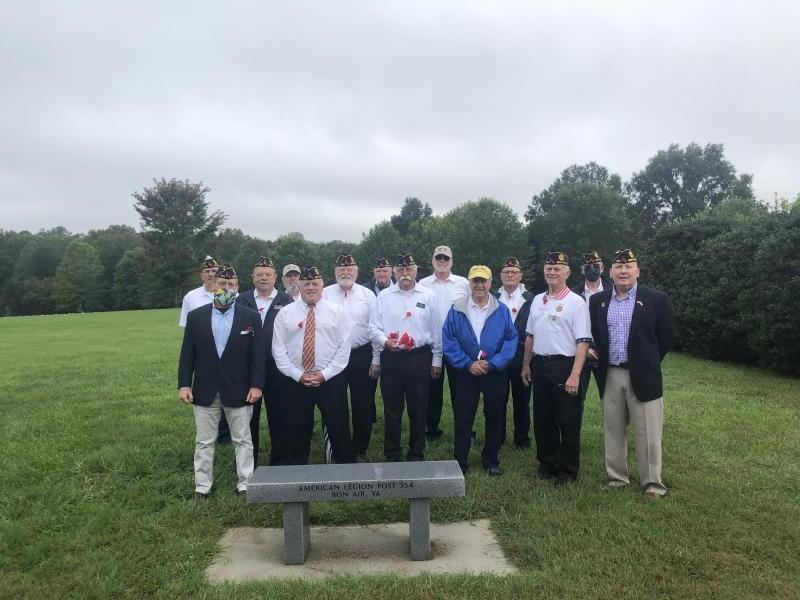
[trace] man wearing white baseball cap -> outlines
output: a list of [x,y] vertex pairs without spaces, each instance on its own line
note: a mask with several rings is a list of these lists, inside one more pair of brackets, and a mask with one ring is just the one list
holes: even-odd
[[[427,288],[433,292],[437,300],[440,327],[444,322],[451,307],[455,302],[470,295],[470,289],[466,278],[452,274],[453,256],[451,248],[445,245],[440,245],[435,248],[432,257],[433,274],[420,280],[419,284]],[[426,437],[430,440],[438,439],[442,435],[442,431],[439,427],[443,403],[443,392],[444,376],[437,379],[431,379],[429,395],[426,431]],[[445,361],[444,366],[446,370],[451,399],[451,404],[455,397],[456,389],[457,370]]]
[[299,301],[300,293],[299,281],[301,270],[299,266],[295,264],[288,264],[283,267],[282,274],[282,281],[285,291],[292,297],[294,301]]

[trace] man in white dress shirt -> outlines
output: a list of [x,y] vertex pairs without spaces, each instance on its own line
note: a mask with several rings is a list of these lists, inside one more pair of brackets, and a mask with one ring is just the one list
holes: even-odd
[[[609,280],[603,276],[604,268],[602,259],[598,251],[592,250],[582,256],[581,272],[585,281],[572,289],[575,293],[583,297],[588,305],[591,296],[598,293],[611,288]],[[588,390],[590,377],[593,373],[599,390],[599,365],[596,351],[593,344],[589,349],[581,380],[581,397],[584,401]]]
[[[495,295],[498,300],[508,307],[518,335],[518,343],[517,352],[505,370],[507,379],[504,406],[507,406],[509,389],[510,388],[512,399],[514,430],[514,445],[520,449],[527,449],[531,446],[530,433],[531,412],[530,403],[530,387],[525,385],[521,379],[522,360],[524,355],[525,329],[531,306],[533,294],[527,291],[522,283],[522,268],[517,258],[512,256],[507,258],[501,268],[501,276],[502,286]],[[506,412],[505,407],[502,414],[503,424],[501,434],[501,446],[506,440]]]
[[390,262],[387,258],[380,257],[375,259],[375,265],[373,269],[373,279],[370,281],[369,288],[376,296],[382,291],[387,288],[393,283],[392,276],[392,270]]
[[404,404],[407,408],[410,424],[407,457],[408,461],[422,461],[424,457],[429,380],[441,377],[442,353],[442,326],[435,296],[429,289],[416,283],[417,266],[413,256],[404,253],[396,261],[394,271],[397,283],[378,295],[376,309],[370,324],[370,338],[384,348],[381,354],[381,388],[384,406],[385,435],[384,454],[387,461],[395,462],[401,460],[401,427]]
[[[545,479],[554,479],[554,485],[569,484],[577,479],[579,469],[581,416],[580,378],[589,345],[592,341],[588,304],[566,286],[566,282],[570,272],[568,256],[564,252],[552,251],[545,257],[544,276],[549,290],[533,298],[526,329],[527,336],[521,376],[525,383],[532,386],[534,433],[539,464],[536,476]],[[530,359],[533,354],[533,366],[531,370]]]
[[336,259],[335,274],[337,283],[326,287],[323,293],[323,298],[340,305],[349,320],[351,327],[350,335],[351,349],[348,365],[342,375],[350,392],[350,404],[353,446],[357,462],[368,462],[367,452],[371,436],[373,419],[372,396],[372,376],[377,377],[379,372],[381,346],[371,343],[369,331],[369,322],[376,305],[376,295],[367,288],[357,283],[358,267],[353,255],[341,255]]
[[194,309],[212,303],[214,299],[214,293],[217,288],[216,281],[216,273],[220,266],[215,259],[208,254],[200,265],[200,274],[202,285],[192,290],[185,295],[183,299],[179,322],[179,327],[185,327],[188,313]]
[[[453,258],[452,250],[448,246],[440,245],[435,248],[432,258],[433,274],[420,280],[419,284],[429,288],[435,295],[437,302],[440,323],[444,323],[449,310],[454,303],[470,294],[469,285],[466,278],[452,274]],[[439,426],[443,404],[443,391],[444,377],[431,380],[430,386],[426,427],[426,437],[431,440],[439,439],[443,433]],[[451,399],[451,404],[455,397],[457,370],[445,361],[445,366]]]
[[343,372],[348,364],[351,346],[350,339],[351,325],[342,307],[335,303],[322,298],[324,283],[317,267],[306,267],[300,274],[300,299],[281,309],[275,320],[272,345],[273,357],[279,371],[291,381],[287,382],[288,410],[287,442],[288,464],[308,464],[314,420],[314,407],[318,405],[326,426],[336,463],[351,463],[355,460],[348,421],[349,417]]
[[[279,372],[272,357],[271,348],[274,324],[279,310],[294,301],[287,293],[278,291],[275,285],[277,278],[277,270],[271,258],[262,255],[254,265],[251,275],[254,288],[240,294],[235,302],[257,311],[261,318],[265,350],[266,374],[263,402],[266,408],[268,425],[270,433],[270,465],[286,465],[286,451],[285,440],[287,419],[286,379]],[[253,406],[251,421],[251,435],[254,453],[254,459],[257,467],[260,444],[260,418],[262,401],[258,400]]]

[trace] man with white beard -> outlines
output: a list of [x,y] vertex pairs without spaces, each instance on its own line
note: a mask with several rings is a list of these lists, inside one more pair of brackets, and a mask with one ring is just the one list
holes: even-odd
[[373,416],[372,399],[372,383],[371,378],[376,379],[380,372],[380,358],[381,346],[370,343],[369,322],[376,304],[376,296],[368,288],[356,283],[358,272],[358,266],[352,255],[341,255],[336,259],[335,276],[337,283],[326,287],[323,292],[323,298],[340,305],[349,319],[352,327],[350,331],[351,350],[348,365],[342,374],[349,388],[353,446],[357,462],[368,462],[367,453],[372,431]]
[[426,418],[430,379],[441,377],[442,351],[442,327],[434,293],[416,282],[417,267],[413,256],[404,253],[396,261],[394,271],[397,284],[380,293],[370,326],[370,338],[384,348],[381,357],[381,388],[384,405],[384,424],[385,428],[384,455],[387,461],[401,461],[401,429],[403,412],[406,407],[409,419],[409,431],[407,461],[424,461]]

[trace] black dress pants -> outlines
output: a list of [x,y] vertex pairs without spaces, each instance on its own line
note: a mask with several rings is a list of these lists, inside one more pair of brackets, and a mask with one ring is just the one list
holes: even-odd
[[409,436],[407,461],[424,460],[425,434],[432,355],[430,347],[425,347],[406,352],[395,352],[383,351],[381,355],[381,375],[380,382],[384,408],[384,424],[385,428],[384,451],[385,458],[389,461],[398,461],[401,457],[401,434],[404,405],[407,406],[409,419]]
[[598,395],[600,392],[598,377],[600,369],[599,365],[595,363],[596,364],[591,364],[585,365],[581,375],[581,393],[584,400],[588,392],[589,383],[592,375],[593,375],[598,389]]
[[580,455],[581,403],[580,393],[575,397],[569,395],[563,387],[572,369],[574,357],[566,357],[549,359],[535,356],[532,373],[533,420],[538,459],[541,468],[552,475],[573,480],[578,476]]
[[526,446],[530,444],[531,406],[530,408],[531,387],[523,384],[521,377],[521,367],[509,367],[506,371],[506,386],[504,394],[504,409],[502,415],[503,422],[502,427],[501,445],[506,441],[506,417],[509,389],[511,393],[514,427],[514,443],[519,446]]
[[358,348],[351,350],[348,366],[342,374],[345,379],[345,386],[349,388],[353,446],[355,454],[366,455],[372,433],[374,396],[372,390],[373,381],[369,375],[370,366],[372,361],[372,345],[368,343]]
[[452,404],[456,396],[457,383],[458,379],[458,369],[454,368],[443,359],[443,371],[441,376],[437,379],[430,379],[429,384],[429,393],[427,415],[427,432],[432,434],[439,430],[440,421],[443,408],[443,399],[445,372],[446,372],[451,401]]
[[[288,386],[296,382],[282,375],[275,367],[273,371],[269,371],[267,377],[267,385],[264,391],[264,401],[270,438],[270,453],[269,466],[288,465],[288,453],[286,445],[288,422],[289,418],[288,413],[289,402],[288,395]],[[251,436],[253,437],[254,451],[258,450],[258,433],[253,434],[254,427],[254,420],[260,419],[260,409],[257,417],[255,410],[251,419]],[[258,421],[255,421],[255,429],[257,432],[259,426]]]
[[455,415],[454,456],[463,470],[468,468],[468,458],[471,442],[471,434],[481,394],[483,394],[484,404],[485,431],[484,444],[482,451],[482,464],[484,468],[499,466],[499,452],[504,409],[505,409],[504,393],[508,377],[505,372],[494,372],[481,376],[475,376],[466,371],[459,370],[457,376],[457,394],[453,403]]
[[308,464],[314,421],[314,407],[318,405],[326,426],[335,458],[337,463],[351,463],[355,461],[349,427],[349,418],[344,386],[345,380],[341,373],[317,387],[307,387],[289,378],[288,393],[288,422],[286,444],[288,455],[287,464]]

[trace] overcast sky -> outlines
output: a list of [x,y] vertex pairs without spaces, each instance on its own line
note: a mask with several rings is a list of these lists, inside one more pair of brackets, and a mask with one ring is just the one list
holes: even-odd
[[269,240],[295,230],[316,241],[339,239],[357,242],[369,227],[397,212],[406,196],[417,196],[440,214],[465,201],[489,195],[508,204],[522,217],[531,197],[549,185],[567,165],[595,160],[626,179],[669,143],[725,143],[726,156],[740,172],[753,173],[758,198],[793,197],[800,191],[800,4],[796,2],[520,2],[354,1],[162,2],[50,2],[2,0],[0,16],[0,228],[19,230],[63,225],[75,233],[119,223],[140,227],[130,195],[161,177],[206,182],[212,207],[230,215],[226,225]]

